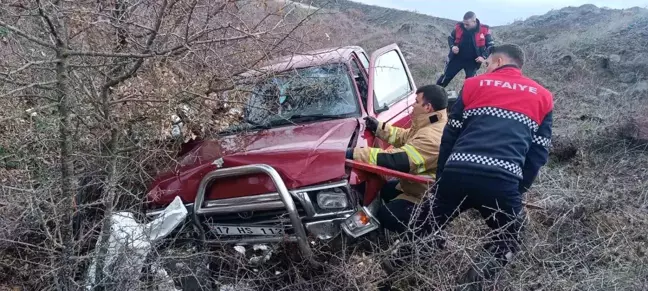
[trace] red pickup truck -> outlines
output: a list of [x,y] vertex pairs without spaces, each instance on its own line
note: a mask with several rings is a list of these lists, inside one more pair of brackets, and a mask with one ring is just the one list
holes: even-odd
[[[378,221],[373,217],[382,202],[377,196],[381,182],[374,173],[409,178],[406,174],[360,164],[345,160],[346,148],[372,145],[386,148],[388,144],[375,138],[365,127],[363,117],[372,116],[401,127],[409,127],[411,106],[415,101],[416,86],[402,53],[396,43],[377,50],[368,56],[362,48],[354,46],[320,50],[275,60],[269,65],[242,75],[234,90],[248,93],[241,123],[222,130],[216,138],[201,141],[181,157],[177,168],[157,177],[147,193],[147,217],[154,217],[178,195],[189,210],[189,217],[199,228],[205,240],[220,243],[267,243],[285,241],[297,242],[303,254],[308,255],[312,253],[309,241],[314,239],[326,241],[341,236],[360,237],[378,228]],[[363,183],[361,192],[357,186]]]

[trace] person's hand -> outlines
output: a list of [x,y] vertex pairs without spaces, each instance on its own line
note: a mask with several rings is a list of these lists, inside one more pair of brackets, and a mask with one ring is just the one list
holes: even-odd
[[485,59],[484,58],[480,56],[481,57],[477,57],[475,60],[476,62],[481,63],[485,62]]
[[368,129],[372,132],[375,133],[378,127],[379,123],[379,122],[376,118],[369,116],[365,118],[365,124],[367,128]]
[[452,47],[452,51],[454,54],[458,54],[459,52],[459,48],[458,46],[454,46]]

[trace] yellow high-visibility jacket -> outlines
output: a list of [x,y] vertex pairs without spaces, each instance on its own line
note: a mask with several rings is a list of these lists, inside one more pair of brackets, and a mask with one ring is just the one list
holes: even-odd
[[[406,129],[379,122],[376,136],[392,145],[392,148],[386,150],[372,147],[354,149],[353,159],[359,161],[417,175],[435,178],[440,144],[443,130],[447,122],[447,110],[443,109],[432,113],[418,116],[413,118],[411,127]],[[414,203],[419,203],[427,190],[428,185],[404,180],[397,185],[396,189],[403,192],[395,199],[405,199]]]

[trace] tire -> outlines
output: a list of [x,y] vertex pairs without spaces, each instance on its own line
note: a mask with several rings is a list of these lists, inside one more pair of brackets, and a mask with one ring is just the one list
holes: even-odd
[[179,231],[157,243],[147,257],[141,281],[146,282],[146,286],[155,286],[160,282],[155,282],[155,273],[152,267],[155,263],[165,271],[173,280],[175,287],[184,291],[215,290],[214,280],[212,280],[211,271],[208,267],[210,263],[210,259],[208,255],[209,251],[202,247],[200,233],[189,217],[180,227]]

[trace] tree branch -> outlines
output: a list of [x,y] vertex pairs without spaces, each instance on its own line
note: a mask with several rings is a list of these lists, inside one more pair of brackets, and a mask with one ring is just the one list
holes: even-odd
[[110,104],[117,104],[127,102],[145,102],[158,103],[162,103],[169,102],[169,100],[159,99],[149,99],[131,98],[124,98],[122,99],[110,101]]
[[34,37],[19,29],[10,25],[5,22],[1,20],[0,21],[0,25],[3,26],[9,30],[28,40],[38,44],[45,47],[49,48],[53,50],[57,50],[57,47],[44,41]]
[[197,0],[194,0],[191,6],[187,20],[185,28],[185,41],[189,39],[189,33],[191,21],[192,18],[197,4]]
[[45,15],[42,5],[40,0],[37,1],[39,15],[44,19],[48,26],[50,31],[56,42],[56,46],[58,47],[62,47],[63,45],[63,41],[60,37],[55,27],[50,18]]
[[39,88],[43,88],[43,86],[57,83],[57,81],[55,80],[53,81],[49,81],[36,83],[32,83],[18,88],[1,95],[0,94],[0,98],[3,98],[9,96],[13,94],[21,91],[27,89],[35,87]]
[[[32,87],[40,89],[49,90],[55,89],[51,87],[46,87],[37,83],[27,83],[15,81],[10,79],[5,79],[7,78],[0,77],[0,81],[2,81],[7,83],[14,84],[20,86],[28,86],[32,85]],[[55,81],[47,81],[47,83],[53,82]]]
[[[155,25],[152,33],[147,40],[146,45],[146,49],[144,53],[147,53],[155,40],[157,36],[162,23],[167,6],[168,2],[165,0],[162,5],[160,12],[157,17]],[[116,78],[111,78],[111,80],[105,84],[104,84],[103,88],[107,89],[108,88],[116,85],[124,81],[134,75],[136,71],[140,68],[143,63],[145,58],[140,58],[136,63],[129,71],[122,75]]]
[[[68,51],[68,55],[73,56],[105,57],[113,57],[136,58],[147,58],[166,55],[172,53],[180,53],[188,50],[189,48],[183,44],[184,45],[179,45],[173,48],[151,53],[125,53],[103,52],[79,51]],[[189,43],[189,45],[199,45],[220,42],[226,42],[246,39],[249,38],[257,38],[263,35],[268,33],[268,31],[262,31],[264,32],[253,33],[245,35],[240,36],[199,41]]]
[[38,61],[28,62],[28,63],[24,65],[13,71],[11,71],[7,73],[0,73],[6,76],[11,76],[9,75],[15,74],[28,68],[34,65],[44,64],[55,63],[59,61],[58,59],[54,59],[56,60]]
[[[307,15],[302,19],[287,33],[277,42],[273,46],[269,51],[273,51],[280,45],[289,38],[290,35],[295,31],[305,22],[311,17],[321,10],[322,8],[320,7],[313,12]],[[205,93],[205,95],[209,95],[211,93],[218,92],[218,89],[216,89],[210,84],[208,89]],[[250,67],[255,66],[265,59],[267,56],[267,54],[259,58],[252,63]],[[244,68],[230,75],[232,76],[236,76],[246,72],[249,69]],[[279,21],[275,26],[275,29],[279,25]]]

